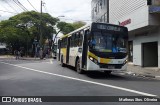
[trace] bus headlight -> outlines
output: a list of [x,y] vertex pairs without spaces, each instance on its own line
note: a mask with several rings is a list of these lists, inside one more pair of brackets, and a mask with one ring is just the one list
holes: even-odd
[[95,63],[98,64],[98,61],[92,57],[89,57],[90,60]]
[[91,57],[88,58],[92,61],[93,61],[93,58]]

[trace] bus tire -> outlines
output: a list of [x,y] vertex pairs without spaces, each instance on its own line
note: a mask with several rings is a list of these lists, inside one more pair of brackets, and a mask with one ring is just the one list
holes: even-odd
[[76,61],[76,67],[75,65],[76,70],[79,74],[83,74],[84,72],[80,67],[80,60],[78,58]]
[[63,56],[61,56],[61,66],[64,67],[65,67],[65,64],[63,62]]

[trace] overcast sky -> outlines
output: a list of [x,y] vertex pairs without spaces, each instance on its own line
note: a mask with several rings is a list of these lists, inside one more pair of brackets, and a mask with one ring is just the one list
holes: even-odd
[[[66,16],[60,19],[68,21],[82,21],[89,22],[91,19],[91,0],[43,0],[45,7],[43,5],[43,12],[47,12],[53,16],[54,17],[62,16]],[[17,14],[18,13],[25,11],[23,10],[13,2],[18,0],[0,0],[0,20],[8,19],[10,17]],[[19,1],[28,11],[33,10],[41,11],[40,10],[40,1],[42,0],[19,0]],[[14,12],[12,13],[2,12],[1,10],[10,12]],[[28,3],[30,2],[34,7],[34,8]]]

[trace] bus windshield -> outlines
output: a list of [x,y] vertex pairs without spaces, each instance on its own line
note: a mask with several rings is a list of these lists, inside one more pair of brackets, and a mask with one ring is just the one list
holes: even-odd
[[93,32],[93,36],[91,38],[90,43],[91,41],[90,46],[90,48],[93,50],[100,52],[109,52],[116,53],[120,52],[123,53],[127,53],[127,40],[124,36],[123,34],[119,33],[120,34],[114,33],[116,34],[112,33],[114,34],[103,32]]

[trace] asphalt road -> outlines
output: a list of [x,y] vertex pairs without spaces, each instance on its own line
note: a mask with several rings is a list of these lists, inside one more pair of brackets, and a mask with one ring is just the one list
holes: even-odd
[[[71,67],[63,67],[55,60],[24,60],[4,59],[0,59],[0,96],[152,96],[150,95],[160,97],[160,81],[148,78],[143,78],[135,77],[121,73],[113,73],[109,76],[108,76],[101,72],[88,72],[84,74],[79,74]],[[131,105],[159,105],[159,102],[145,102],[141,103],[137,102],[111,102],[113,103],[107,102],[72,102],[68,103],[64,102],[56,102],[54,103],[33,103],[33,105],[42,105],[40,104],[47,105],[83,105],[81,104],[90,105],[126,105],[130,104]],[[0,105],[12,105],[17,103],[0,103]],[[20,105],[24,104],[31,105],[31,103],[19,103]]]

